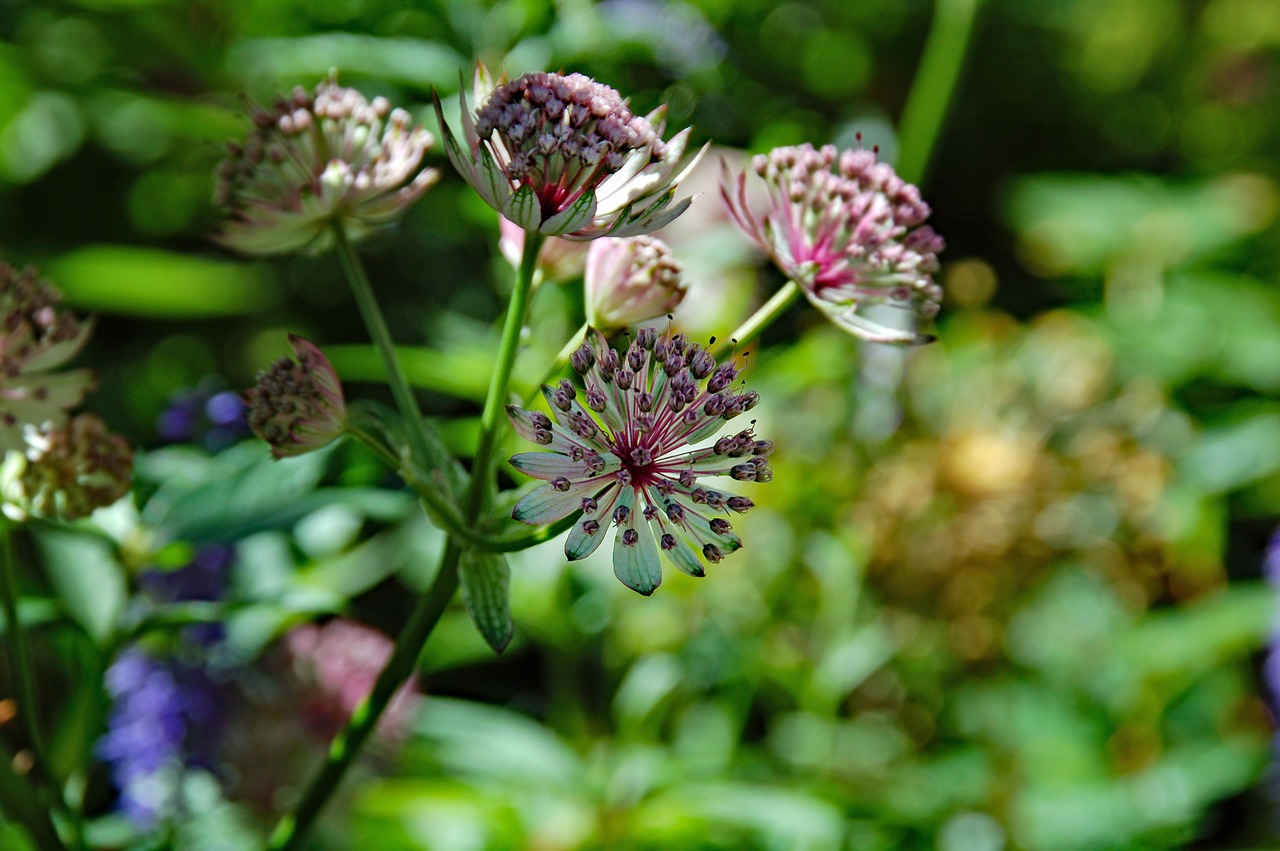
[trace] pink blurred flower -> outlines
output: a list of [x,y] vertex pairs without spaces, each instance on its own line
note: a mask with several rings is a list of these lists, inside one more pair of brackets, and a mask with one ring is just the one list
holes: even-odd
[[720,191],[734,222],[800,287],[808,299],[843,329],[856,336],[878,342],[909,343],[927,342],[932,338],[913,329],[893,328],[857,312],[867,304],[882,303],[910,311],[919,319],[930,320],[937,314],[943,292],[931,275],[938,270],[937,256],[945,242],[924,223],[931,211],[916,187],[900,179],[889,165],[877,162],[876,152],[861,149],[839,152],[830,144],[818,150],[807,144],[797,147],[781,147],[752,159],[752,167],[768,189],[768,202],[761,216],[751,210],[745,170],[734,177],[725,166]]

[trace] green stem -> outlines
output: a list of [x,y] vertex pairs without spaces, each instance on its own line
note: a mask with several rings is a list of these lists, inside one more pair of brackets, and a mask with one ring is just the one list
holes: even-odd
[[919,184],[924,177],[959,78],[981,0],[937,0],[933,19],[918,69],[901,118],[899,135],[901,147],[895,170],[904,181]]
[[793,282],[789,282],[735,330],[729,338],[721,340],[712,348],[711,353],[718,358],[736,346],[744,347],[752,342],[793,303],[801,296],[800,286]]
[[471,479],[464,511],[466,520],[472,524],[480,515],[489,487],[493,452],[495,448],[500,424],[504,421],[508,389],[537,267],[537,257],[546,238],[535,232],[526,231],[521,265],[504,324],[497,362],[494,369],[480,422],[480,434],[473,462]]
[[281,819],[269,839],[268,848],[277,851],[296,848],[307,830],[327,803],[396,692],[415,670],[420,653],[433,629],[446,609],[458,586],[457,565],[462,548],[451,538],[445,549],[440,569],[430,587],[419,602],[398,638],[391,658],[379,675],[370,693],[352,714],[343,730],[332,740],[324,765],[311,782],[296,808]]
[[[443,554],[440,569],[398,638],[390,661],[379,675],[369,696],[361,703],[331,745],[324,765],[309,785],[297,807],[278,823],[267,844],[270,851],[288,851],[295,848],[338,786],[398,688],[410,677],[429,636],[458,588],[458,565],[464,547],[456,536],[450,535]],[[483,510],[508,387],[532,288],[538,253],[545,238],[528,232],[518,279],[508,308],[498,357],[481,417],[481,431],[472,469],[463,518],[467,526],[473,526]]]
[[10,821],[26,826],[38,848],[50,851],[66,851],[66,847],[59,836],[47,806],[34,793],[28,778],[17,773],[13,767],[14,758],[7,748],[0,746],[0,809]]
[[463,521],[452,504],[440,498],[434,489],[429,487],[384,444],[366,430],[349,421],[344,426],[345,431],[368,449],[391,469],[395,471],[415,492],[423,503],[444,526],[446,533],[484,550],[495,552],[510,552],[522,550],[555,537],[573,524],[563,521],[539,527],[518,536],[494,535],[476,531]]
[[[32,753],[34,775],[53,808],[69,827],[72,834],[72,845],[76,848],[84,848],[81,821],[70,809],[63,795],[62,785],[52,771],[39,722],[40,715],[36,699],[35,679],[25,633],[18,614],[18,588],[9,523],[0,519],[0,589],[0,603],[3,607],[7,626],[6,645],[10,670],[14,679],[19,715]],[[66,848],[59,840],[57,848]]]
[[386,368],[388,384],[405,423],[405,427],[413,454],[431,468],[438,468],[444,462],[434,454],[422,430],[422,414],[397,357],[393,341],[363,265],[339,223],[333,227],[339,259],[371,339],[377,349]]

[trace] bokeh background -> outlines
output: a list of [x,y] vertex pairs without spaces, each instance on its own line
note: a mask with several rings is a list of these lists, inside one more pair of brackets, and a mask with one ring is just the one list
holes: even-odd
[[[1270,0],[791,0],[306,0],[3,0],[0,4],[0,257],[37,266],[98,323],[84,361],[102,377],[92,405],[143,451],[135,502],[102,515],[101,531],[40,529],[19,541],[44,703],[60,768],[79,778],[97,847],[250,848],[320,755],[325,738],[385,647],[370,629],[393,636],[431,575],[442,540],[396,483],[356,446],[274,465],[244,434],[233,397],[299,333],[325,345],[352,395],[387,395],[332,256],[246,263],[214,247],[213,171],[225,140],[245,134],[243,106],[340,69],[342,83],[388,97],[434,129],[430,89],[452,94],[477,57],[494,69],[582,71],[621,90],[641,112],[666,102],[670,125],[716,145],[690,211],[668,234],[695,290],[680,320],[698,334],[726,333],[783,283],[727,224],[714,189],[719,160],[793,143],[872,144],[920,185],[947,246],[939,342],[912,352],[858,344],[801,304],[770,330],[750,357],[760,433],[777,442],[775,482],[748,492],[761,506],[739,524],[748,546],[701,581],[673,572],[649,600],[622,588],[603,557],[568,566],[555,543],[513,557],[514,644],[495,658],[459,610],[449,612],[422,659],[421,700],[408,702],[312,840],[318,849],[939,849],[962,851],[1275,847],[1278,830],[1266,648],[1275,618],[1264,558],[1280,509],[1280,6]],[[400,226],[362,252],[425,405],[459,453],[470,445],[511,269],[497,251],[497,217],[452,173],[437,147],[443,178]],[[516,382],[526,392],[582,318],[579,286],[540,291]],[[26,848],[22,834],[0,823],[0,846]],[[22,733],[0,723],[0,738],[20,754]],[[916,85],[928,44],[935,77]],[[327,644],[304,625],[339,625]]]

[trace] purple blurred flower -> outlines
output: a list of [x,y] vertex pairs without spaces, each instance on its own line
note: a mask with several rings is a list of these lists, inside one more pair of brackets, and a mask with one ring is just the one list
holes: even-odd
[[[338,732],[353,712],[371,691],[378,675],[392,655],[394,643],[382,633],[349,620],[338,618],[321,625],[307,624],[294,628],[285,636],[284,643],[294,684],[295,702],[309,728],[323,741],[327,741]],[[420,697],[415,680],[411,680],[396,692],[379,722],[376,733],[385,740],[396,741],[404,738]]]
[[221,382],[216,379],[206,379],[195,387],[179,391],[170,398],[168,405],[157,418],[156,432],[164,443],[198,443],[215,452],[248,437],[250,433],[247,418],[247,409],[236,392],[221,389]]
[[180,803],[181,781],[188,767],[209,764],[220,718],[218,690],[203,670],[173,661],[161,661],[140,650],[131,648],[120,655],[106,673],[106,688],[114,703],[105,735],[97,742],[96,754],[110,765],[112,777],[120,792],[120,807],[129,819],[141,829],[148,829],[176,813]]

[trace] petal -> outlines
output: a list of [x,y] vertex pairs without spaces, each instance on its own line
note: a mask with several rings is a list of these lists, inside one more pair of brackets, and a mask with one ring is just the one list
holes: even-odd
[[474,163],[470,155],[463,151],[451,131],[444,118],[442,105],[437,93],[433,89],[432,96],[440,133],[448,157],[457,172],[471,185],[475,186],[475,172]]
[[546,480],[562,477],[572,479],[584,479],[592,473],[584,462],[577,462],[562,454],[555,452],[526,452],[513,455],[509,461],[512,466],[531,477]]
[[494,209],[501,211],[508,202],[513,191],[510,181],[487,144],[479,145],[474,173],[477,177],[472,185]]
[[675,195],[674,191],[663,197],[659,205],[651,209],[642,211],[638,216],[610,231],[610,236],[619,237],[629,237],[651,233],[664,227],[669,224],[685,212],[690,205],[692,198],[685,198],[668,210],[661,209]]
[[825,301],[814,294],[810,288],[802,287],[806,297],[840,328],[850,334],[861,339],[873,342],[897,344],[922,344],[930,342],[933,338],[926,334],[922,334],[910,328],[894,328],[856,314],[856,304],[840,305]]
[[[653,522],[658,526],[659,548],[670,562],[685,574],[701,578],[706,575],[704,565],[697,551],[689,544],[686,536],[678,526],[669,522],[660,511]],[[666,547],[662,541],[665,535],[670,535],[672,546]],[[654,503],[660,506],[661,500]]]
[[[571,561],[583,559],[590,555],[599,547],[611,523],[610,518],[619,496],[624,490],[620,486],[611,489],[608,496],[590,516],[585,513],[569,532],[564,549],[566,558]],[[590,521],[596,522],[595,531],[588,531]]]
[[[615,574],[626,586],[645,596],[651,595],[661,582],[661,566],[656,545],[647,524],[636,509],[633,489],[625,489],[619,501],[630,509],[627,523],[614,536],[613,566]],[[627,542],[629,538],[635,538],[631,543]]]
[[589,190],[580,195],[574,203],[564,210],[548,218],[539,229],[544,234],[555,236],[559,236],[579,230],[589,224],[595,215],[597,207],[596,197],[594,191]]
[[611,475],[577,482],[571,482],[568,488],[562,491],[557,489],[550,483],[538,486],[519,501],[512,511],[512,519],[532,525],[540,525],[557,521],[581,509],[582,498],[595,497],[613,480]]

